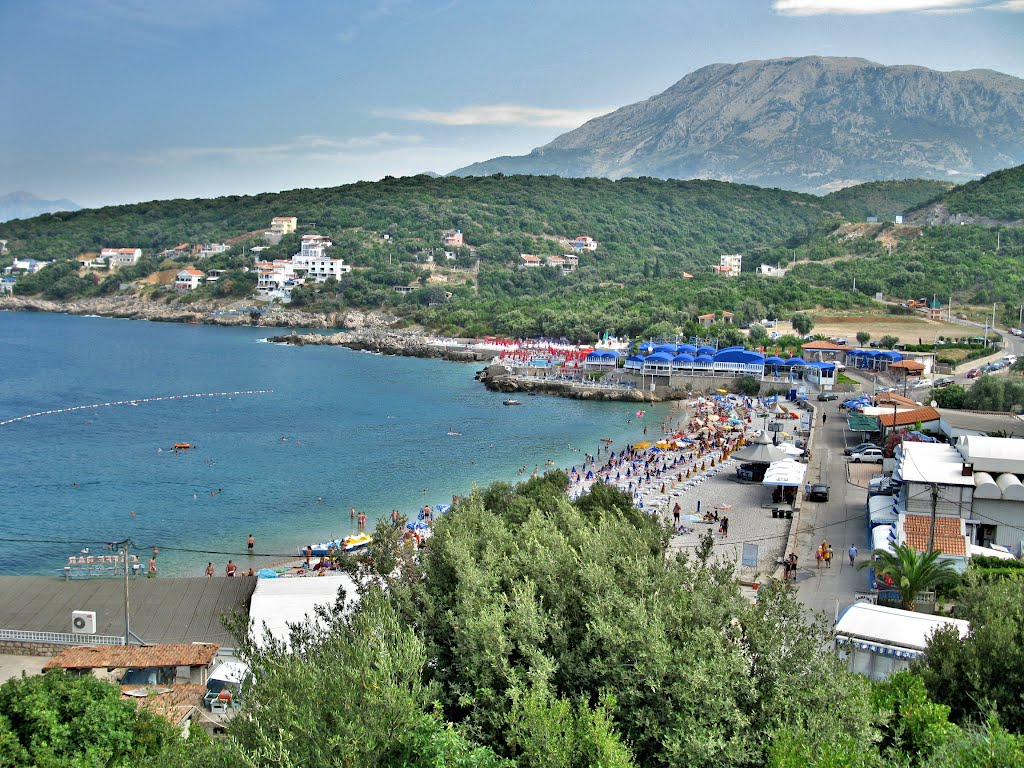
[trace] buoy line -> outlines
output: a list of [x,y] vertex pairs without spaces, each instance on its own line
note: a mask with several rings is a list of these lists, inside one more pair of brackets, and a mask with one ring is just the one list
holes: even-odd
[[47,415],[53,415],[84,410],[123,405],[130,405],[135,406],[145,403],[157,402],[193,398],[245,395],[256,395],[273,393],[273,390],[246,390],[244,391],[201,393],[195,393],[125,400],[103,403],[98,403],[37,412],[2,421],[0,421],[0,426],[5,426],[17,422]]

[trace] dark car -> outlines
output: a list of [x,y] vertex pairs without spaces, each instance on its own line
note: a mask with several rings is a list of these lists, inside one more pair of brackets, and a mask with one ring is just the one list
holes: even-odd
[[833,401],[839,399],[839,395],[834,392],[820,392],[817,396],[818,401]]
[[827,502],[829,499],[829,486],[825,484],[812,484],[808,498],[810,501],[821,502]]
[[943,388],[951,385],[955,383],[954,379],[941,379],[935,381],[932,386],[934,388]]

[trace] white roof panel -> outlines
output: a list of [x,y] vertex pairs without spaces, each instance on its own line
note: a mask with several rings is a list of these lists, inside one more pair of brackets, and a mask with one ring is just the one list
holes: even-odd
[[354,596],[356,592],[355,582],[345,574],[329,571],[325,576],[309,577],[259,578],[250,603],[250,619],[253,637],[258,646],[263,645],[263,625],[269,630],[275,639],[287,642],[289,634],[288,625],[302,623],[308,617],[315,620],[315,607],[334,605],[340,587],[344,587],[348,596]]
[[974,486],[973,477],[962,475],[963,458],[957,450],[950,445],[939,443],[925,443],[903,442],[899,448],[900,459],[897,470],[900,479],[907,482],[934,483],[945,485]]
[[924,650],[930,636],[941,627],[954,625],[963,639],[971,628],[968,621],[924,614],[865,603],[855,603],[843,611],[835,628],[836,635],[917,650]]

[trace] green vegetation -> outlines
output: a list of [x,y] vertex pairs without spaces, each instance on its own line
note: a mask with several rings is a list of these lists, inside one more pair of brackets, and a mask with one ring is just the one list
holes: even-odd
[[870,182],[846,188],[830,193],[823,198],[825,204],[835,210],[840,211],[844,218],[854,221],[862,221],[869,216],[876,216],[882,221],[893,221],[894,217],[917,208],[923,204],[954,189],[954,183],[933,180],[910,179],[904,180]]
[[957,578],[951,561],[939,559],[941,552],[937,550],[925,553],[920,553],[908,544],[901,544],[894,547],[892,552],[881,550],[873,551],[873,559],[861,562],[856,566],[860,569],[873,568],[877,577],[890,577],[894,585],[894,589],[900,593],[903,607],[910,611],[916,610],[916,598],[919,593],[939,587],[952,582]]
[[243,651],[254,673],[241,710],[228,726],[226,739],[211,742],[198,732],[186,741],[168,737],[171,729],[121,702],[115,685],[56,673],[0,686],[0,767],[185,768],[344,766],[351,768],[562,768],[703,767],[732,768],[838,766],[925,768],[1019,765],[1024,756],[1019,690],[1024,681],[1024,579],[1006,579],[977,594],[977,583],[964,587],[962,603],[973,632],[964,643],[941,634],[916,668],[875,684],[849,672],[829,647],[827,621],[811,621],[788,584],[764,583],[754,604],[741,594],[731,566],[714,560],[709,536],[690,555],[668,556],[668,530],[633,507],[628,495],[600,484],[573,503],[565,497],[566,476],[554,472],[514,487],[499,482],[460,501],[438,521],[428,549],[415,552],[399,538],[405,521],[379,523],[369,552],[342,560],[360,585],[358,602],[344,594],[314,622],[292,627],[288,644],[268,638],[259,648],[242,639]]
[[1024,220],[1024,166],[1018,166],[1013,168],[997,171],[981,179],[967,183],[942,197],[942,201],[950,212],[982,217],[1008,222]]

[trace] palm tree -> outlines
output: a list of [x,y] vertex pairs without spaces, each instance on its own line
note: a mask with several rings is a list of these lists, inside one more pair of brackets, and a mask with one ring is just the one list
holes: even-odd
[[915,599],[918,593],[950,583],[957,579],[957,573],[949,560],[939,560],[942,551],[936,549],[925,553],[919,552],[907,544],[895,546],[894,551],[873,550],[874,559],[857,564],[859,569],[874,567],[877,576],[889,576],[900,593],[903,606],[906,610],[916,611]]

